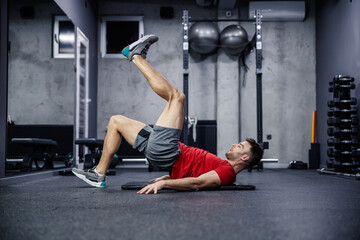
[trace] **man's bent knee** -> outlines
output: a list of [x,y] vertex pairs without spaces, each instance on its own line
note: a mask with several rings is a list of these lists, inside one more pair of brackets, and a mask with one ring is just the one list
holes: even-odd
[[185,96],[183,92],[177,89],[173,92],[173,93],[170,100],[172,101],[176,101],[181,103],[184,104],[186,96]]
[[121,124],[126,117],[125,117],[121,115],[114,115],[110,118],[108,126],[110,127],[111,126],[117,126]]

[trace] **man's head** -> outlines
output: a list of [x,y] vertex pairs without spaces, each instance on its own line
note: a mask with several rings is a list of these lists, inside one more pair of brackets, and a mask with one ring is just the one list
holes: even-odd
[[230,161],[234,162],[238,161],[246,164],[247,166],[245,167],[251,167],[259,163],[263,155],[263,150],[260,146],[255,140],[251,138],[247,138],[246,140],[237,144],[233,144],[232,146],[226,154],[226,158]]

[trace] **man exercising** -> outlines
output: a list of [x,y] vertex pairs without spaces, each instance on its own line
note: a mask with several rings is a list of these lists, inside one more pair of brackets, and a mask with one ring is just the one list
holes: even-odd
[[138,151],[144,153],[148,161],[155,166],[170,168],[169,175],[151,180],[153,183],[146,186],[137,193],[141,194],[156,193],[163,188],[183,191],[215,188],[221,185],[228,185],[236,180],[236,174],[246,168],[257,164],[263,155],[263,151],[256,141],[249,137],[245,141],[232,145],[226,155],[227,160],[222,159],[204,150],[187,146],[179,142],[184,120],[184,105],[185,95],[179,90],[173,86],[158,72],[152,68],[146,60],[146,55],[150,46],[158,40],[157,36],[147,35],[123,49],[122,54],[135,64],[144,75],[152,89],[161,97],[166,100],[166,106],[153,128],[143,123],[120,115],[112,116],[109,122],[105,139],[101,158],[98,165],[86,171],[74,168],[72,170],[75,175],[89,184],[96,187],[106,187],[106,172],[114,155],[117,151],[123,138]]

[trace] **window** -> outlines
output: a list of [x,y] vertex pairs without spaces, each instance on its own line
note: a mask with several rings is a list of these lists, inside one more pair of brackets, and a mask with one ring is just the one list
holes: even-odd
[[107,58],[121,58],[125,57],[121,54],[122,49],[131,43],[137,40],[144,35],[143,16],[103,16],[101,23],[101,56]]
[[74,58],[74,48],[75,38],[74,29],[74,25],[68,17],[64,16],[54,16],[53,35],[53,57],[56,58]]

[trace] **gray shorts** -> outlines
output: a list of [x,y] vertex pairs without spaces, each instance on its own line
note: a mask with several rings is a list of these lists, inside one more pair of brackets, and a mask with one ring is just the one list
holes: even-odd
[[134,141],[133,148],[139,151],[144,153],[148,161],[155,166],[164,168],[168,168],[172,166],[175,162],[180,154],[179,140],[181,135],[181,129],[168,128],[155,125],[153,128],[148,125],[146,125],[139,133]]

